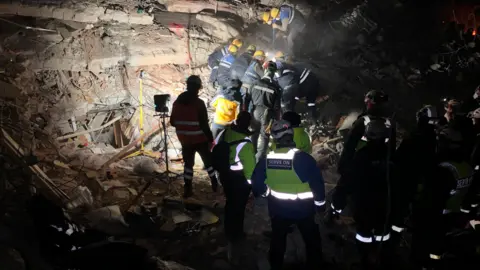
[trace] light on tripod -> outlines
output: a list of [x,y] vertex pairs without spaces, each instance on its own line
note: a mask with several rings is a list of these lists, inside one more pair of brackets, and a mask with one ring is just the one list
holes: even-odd
[[163,94],[161,95],[154,95],[154,99],[155,109],[156,112],[164,113],[168,113],[170,109],[170,102],[171,98],[170,94]]

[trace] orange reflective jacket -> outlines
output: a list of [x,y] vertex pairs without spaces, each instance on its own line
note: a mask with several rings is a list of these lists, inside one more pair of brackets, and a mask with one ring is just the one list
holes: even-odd
[[200,102],[204,101],[197,99],[191,102],[193,103],[185,104],[175,102],[173,106],[170,121],[172,125],[176,128],[176,133],[179,140],[181,144],[193,144],[206,142],[208,141],[207,137],[204,133],[200,126],[199,117],[199,106],[201,106]]

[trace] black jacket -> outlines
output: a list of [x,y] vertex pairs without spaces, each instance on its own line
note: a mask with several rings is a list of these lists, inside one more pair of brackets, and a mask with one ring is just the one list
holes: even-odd
[[[345,173],[351,165],[358,145],[362,138],[365,134],[364,116],[368,115],[372,119],[377,117],[384,118],[389,118],[388,112],[383,108],[376,108],[365,113],[359,116],[353,125],[345,141],[344,148],[341,155],[338,166],[338,172],[341,174]],[[390,153],[393,158],[396,146],[396,127],[395,123],[391,121],[391,126],[390,137],[388,143],[386,143],[390,145]]]
[[232,65],[231,70],[231,78],[241,80],[243,77],[252,60],[252,53],[250,52],[245,52],[236,58]]
[[268,78],[264,78],[259,81],[253,84],[251,90],[251,101],[254,106],[264,106],[268,108],[276,109],[280,109],[280,97],[281,91],[279,87],[274,83],[270,82]]

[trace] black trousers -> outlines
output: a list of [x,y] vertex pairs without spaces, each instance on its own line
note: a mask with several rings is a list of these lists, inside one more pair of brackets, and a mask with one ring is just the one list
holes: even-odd
[[216,181],[215,171],[212,166],[211,161],[211,153],[208,145],[208,141],[203,143],[193,144],[186,144],[182,145],[182,152],[184,163],[184,179],[185,183],[192,182],[193,178],[193,169],[195,161],[195,154],[198,152],[202,160],[211,180]]
[[230,242],[235,242],[242,239],[244,235],[244,229],[243,227],[245,214],[245,210],[251,190],[251,187],[248,183],[242,172],[227,171],[220,173],[220,180],[224,188],[226,198],[225,213],[224,227],[227,238]]
[[256,150],[256,156],[257,162],[261,157],[265,157],[267,152],[269,140],[269,136],[266,134],[265,130],[268,125],[271,118],[273,117],[270,112],[271,110],[264,106],[254,106],[252,123],[251,125],[253,133],[251,137],[252,142]]
[[322,262],[322,249],[320,233],[318,225],[315,222],[313,215],[306,218],[300,219],[288,219],[280,217],[274,217],[271,219],[272,233],[272,238],[270,244],[269,258],[271,270],[278,270],[282,269],[286,247],[287,235],[291,226],[295,224],[298,228],[304,241],[306,247],[307,269],[319,269]]

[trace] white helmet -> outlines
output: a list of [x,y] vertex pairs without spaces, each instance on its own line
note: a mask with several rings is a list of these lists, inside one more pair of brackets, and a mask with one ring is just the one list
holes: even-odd
[[283,136],[288,135],[292,135],[293,137],[294,132],[292,127],[290,123],[288,121],[282,120],[278,120],[274,122],[271,129],[271,134],[274,139],[277,140],[281,139]]
[[473,111],[468,114],[470,118],[479,119],[480,119],[480,108],[477,108],[477,109]]

